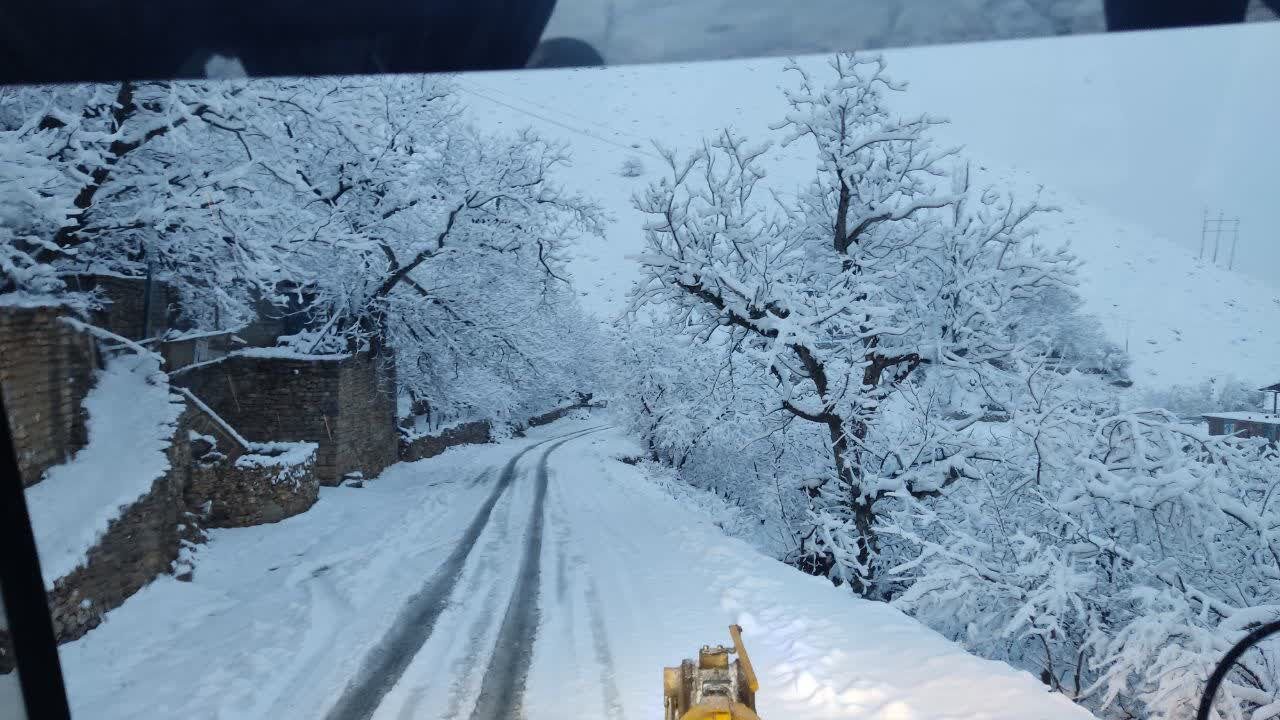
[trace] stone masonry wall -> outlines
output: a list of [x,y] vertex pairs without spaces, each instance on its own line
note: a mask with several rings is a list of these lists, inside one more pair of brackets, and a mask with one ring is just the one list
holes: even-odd
[[190,464],[189,413],[184,413],[177,425],[173,442],[167,452],[170,470],[154,482],[149,492],[110,523],[105,534],[89,552],[85,563],[69,574],[56,580],[49,594],[49,604],[56,637],[59,643],[77,639],[99,624],[104,613],[118,606],[157,576],[169,570],[180,549],[179,524],[183,522],[184,505],[183,494],[189,480]]
[[163,341],[159,345],[159,351],[164,360],[164,369],[169,372],[194,364],[214,360],[225,356],[235,349],[235,331],[201,333],[195,336]]
[[185,495],[187,505],[191,512],[202,518],[201,527],[240,527],[276,522],[308,510],[317,501],[319,485],[314,472],[315,453],[311,450],[302,462],[284,463],[269,457],[246,455],[235,461],[222,457],[212,462],[197,461],[192,467],[191,480]]
[[0,384],[24,487],[36,484],[49,467],[66,461],[88,441],[82,402],[93,385],[93,375],[97,362],[94,341],[90,336],[58,321],[59,317],[72,315],[71,309],[59,306],[23,307],[0,306]]
[[[450,447],[467,444],[480,444],[492,442],[492,427],[489,421],[474,421],[453,427],[434,435],[424,435],[413,437],[402,436],[400,446],[400,459],[404,461],[413,461],[433,457],[442,453]],[[576,410],[592,407],[590,394],[581,397],[579,401],[571,405],[563,406],[530,418],[523,424],[523,428],[535,427],[548,424],[565,416]]]
[[189,389],[248,440],[258,442],[307,441],[319,444],[314,471],[321,485],[337,485],[346,473],[358,471],[371,478],[396,459],[397,445],[393,397],[377,379],[379,370],[368,357],[324,358],[261,356],[251,354],[232,354],[222,361],[192,368],[172,375],[173,382]]
[[526,425],[528,427],[536,427],[548,424],[564,417],[574,411],[580,409],[592,407],[591,402],[592,394],[586,394],[581,396],[577,402],[573,404],[554,409],[545,413],[535,416],[529,419]]
[[365,478],[374,478],[385,468],[398,460],[398,433],[396,427],[396,387],[393,364],[372,359],[354,358],[345,364],[339,376],[339,412],[337,420],[337,453],[342,465],[341,475],[358,471]]
[[[72,274],[63,277],[68,289],[79,291],[96,291],[104,302],[104,307],[91,313],[91,323],[132,340],[144,340],[144,328],[151,337],[162,335],[169,326],[169,318],[174,313],[171,305],[176,302],[176,295],[167,283],[153,279],[151,301],[148,308],[146,301],[146,279],[140,278],[93,274]],[[148,309],[149,325],[144,317],[144,306]]]
[[400,450],[400,460],[413,461],[433,457],[442,453],[450,447],[466,444],[483,444],[491,441],[491,427],[489,421],[475,421],[450,428],[436,435],[419,436],[411,439],[402,438]]

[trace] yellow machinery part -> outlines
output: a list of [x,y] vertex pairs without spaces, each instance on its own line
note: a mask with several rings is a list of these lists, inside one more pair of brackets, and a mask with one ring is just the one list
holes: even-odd
[[[733,643],[733,650],[720,646],[704,646],[699,652],[696,660],[684,660],[679,667],[666,667],[663,674],[664,714],[665,720],[760,720],[753,708],[759,684],[742,639],[740,625],[731,625],[730,632]],[[730,651],[738,657],[736,663],[730,663]]]
[[731,702],[726,698],[715,698],[704,703],[694,706],[679,719],[682,720],[760,720],[757,714],[745,705],[739,702]]
[[736,653],[749,686],[752,693],[758,692],[759,684],[752,665],[743,643],[741,636],[741,627],[736,624],[730,626],[730,634],[734,644]]

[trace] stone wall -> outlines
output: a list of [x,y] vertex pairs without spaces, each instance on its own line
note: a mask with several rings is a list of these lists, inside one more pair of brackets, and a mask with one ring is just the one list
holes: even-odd
[[[491,423],[487,421],[475,421],[455,426],[434,435],[422,435],[414,436],[406,434],[401,436],[399,458],[404,461],[413,461],[433,457],[442,453],[450,447],[467,444],[484,444],[492,441],[492,430]],[[581,397],[579,401],[532,417],[519,427],[521,432],[526,428],[549,424],[579,409],[594,407],[589,394]]]
[[530,418],[526,424],[526,427],[536,427],[548,424],[564,417],[574,411],[580,409],[592,407],[591,400],[592,394],[586,394],[580,396],[578,401],[570,405],[564,406]]
[[[170,318],[176,315],[177,295],[165,281],[153,280],[149,306],[146,297],[146,278],[96,274],[71,274],[62,277],[68,288],[75,291],[95,291],[103,303],[103,307],[91,313],[91,323],[133,341],[161,335],[170,327]],[[144,318],[144,307],[147,311]]]
[[193,333],[163,340],[159,345],[159,351],[164,360],[164,369],[169,372],[195,364],[212,361],[224,357],[243,344],[237,341],[236,331],[228,330],[213,332]]
[[178,557],[180,546],[180,525],[184,520],[183,494],[189,479],[190,466],[189,413],[184,413],[177,425],[173,442],[167,452],[171,470],[155,481],[148,493],[126,509],[110,523],[105,534],[88,553],[86,562],[69,574],[56,580],[49,594],[49,604],[56,637],[59,643],[77,639],[99,624],[104,613],[118,606],[157,576],[168,571]]
[[66,461],[88,441],[82,402],[92,386],[94,370],[97,364],[95,344],[92,337],[58,321],[58,317],[74,315],[69,308],[58,306],[22,307],[2,306],[0,310],[0,384],[24,487],[37,483],[49,467]]
[[398,460],[398,435],[396,427],[396,389],[394,369],[391,364],[363,358],[355,358],[345,364],[339,375],[339,412],[337,420],[337,455],[341,462],[338,479],[352,473],[359,473],[364,478],[374,478],[385,468]]
[[190,512],[200,517],[202,528],[248,526],[275,522],[305,511],[317,502],[319,485],[314,472],[315,445],[307,443],[289,443],[273,448],[274,453],[246,453],[233,460],[219,453],[194,463],[191,472],[191,480],[185,491],[185,500]]
[[413,461],[433,457],[442,453],[450,447],[466,444],[483,444],[491,441],[491,424],[486,421],[475,421],[450,428],[436,435],[428,435],[413,437],[402,437],[400,447],[400,460]]
[[318,444],[314,473],[322,485],[337,485],[347,473],[358,472],[372,478],[397,459],[397,445],[393,372],[364,356],[333,356],[311,357],[245,352],[234,353],[220,362],[190,368],[170,376],[174,383],[189,389],[248,440],[261,442],[304,441]]

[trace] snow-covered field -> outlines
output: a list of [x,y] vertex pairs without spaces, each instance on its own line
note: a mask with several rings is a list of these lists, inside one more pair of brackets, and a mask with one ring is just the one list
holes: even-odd
[[[1266,78],[1251,69],[1280,49],[1280,23],[1132,36],[1085,37],[892,51],[887,54],[890,74],[912,86],[893,100],[903,113],[927,112],[954,119],[938,134],[944,141],[964,145],[983,181],[1017,188],[1025,197],[1045,183],[1044,197],[1064,210],[1042,223],[1045,243],[1070,242],[1083,262],[1081,294],[1117,343],[1130,349],[1133,379],[1147,386],[1190,383],[1229,373],[1255,383],[1271,383],[1280,373],[1280,314],[1280,290],[1265,281],[1278,256],[1268,239],[1280,230],[1280,210],[1264,197],[1280,153],[1280,144],[1248,141],[1263,136],[1280,100]],[[687,150],[720,127],[730,126],[755,141],[771,136],[767,127],[783,118],[781,60],[757,59],[693,64],[461,76],[458,82],[472,115],[483,128],[512,130],[528,125],[571,146],[576,163],[564,173],[566,183],[600,198],[615,218],[604,241],[585,240],[571,266],[588,307],[612,318],[625,310],[625,294],[639,271],[628,257],[642,248],[641,215],[631,207],[630,196],[665,170],[651,143]],[[1236,273],[1196,259],[1203,201],[1246,216]],[[801,143],[768,159],[771,188],[789,190],[805,182],[813,166],[810,150]],[[1198,99],[1178,89],[1181,82],[1221,72],[1233,82],[1212,88],[1213,98]],[[629,157],[641,161],[643,175],[624,178],[619,169]],[[803,61],[815,68],[826,60],[816,55]],[[1212,50],[1215,63],[1202,62]]]
[[[385,698],[372,718],[502,717],[513,702],[529,720],[587,716],[640,720],[661,715],[660,668],[693,654],[704,643],[727,642],[727,625],[739,622],[762,683],[758,705],[764,718],[972,718],[1020,720],[1091,717],[1025,673],[973,656],[885,604],[856,600],[826,581],[804,575],[723,534],[709,517],[672,498],[647,472],[617,460],[638,450],[600,416],[565,420],[502,444],[456,448],[437,458],[395,466],[364,488],[326,488],[313,510],[275,525],[211,531],[209,544],[200,550],[193,583],[162,577],[108,616],[101,627],[60,649],[74,712],[80,717],[317,718],[325,715],[348,686]],[[426,635],[405,647],[383,640],[421,589],[436,582],[459,546],[464,559],[444,602],[429,619]],[[510,465],[512,482],[492,507],[473,546],[458,544]],[[540,552],[531,555],[531,519],[542,477],[546,480]],[[530,651],[524,681],[503,678],[513,647]],[[532,610],[537,626],[511,626],[510,617]],[[371,682],[366,672],[374,667],[394,669]],[[389,663],[387,652],[405,652],[404,662]],[[532,582],[519,579],[533,563]]]

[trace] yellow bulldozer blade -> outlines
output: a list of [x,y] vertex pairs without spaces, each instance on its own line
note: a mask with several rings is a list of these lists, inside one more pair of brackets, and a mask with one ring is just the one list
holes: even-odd
[[[741,627],[734,625],[729,628],[733,644],[732,649],[721,646],[703,646],[699,651],[696,660],[686,659],[677,667],[664,667],[663,684],[665,720],[760,720],[755,711],[755,694],[760,686],[741,637]],[[736,660],[730,660],[730,653],[736,655]]]

